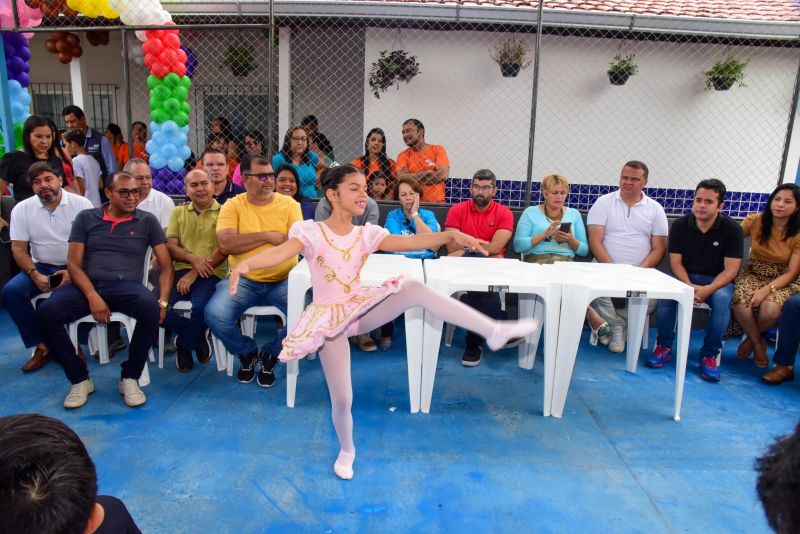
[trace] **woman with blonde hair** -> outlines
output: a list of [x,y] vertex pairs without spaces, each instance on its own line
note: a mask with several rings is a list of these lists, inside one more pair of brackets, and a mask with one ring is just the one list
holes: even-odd
[[[564,206],[569,190],[569,182],[563,175],[551,174],[542,179],[541,188],[544,201],[541,205],[527,207],[519,221],[513,241],[515,251],[524,254],[524,260],[531,263],[550,264],[563,261],[573,261],[575,256],[587,256],[589,249],[586,231],[581,215],[576,209]],[[590,341],[594,345],[598,340],[606,346],[610,340],[610,327],[594,309],[588,307],[586,317],[592,329]]]

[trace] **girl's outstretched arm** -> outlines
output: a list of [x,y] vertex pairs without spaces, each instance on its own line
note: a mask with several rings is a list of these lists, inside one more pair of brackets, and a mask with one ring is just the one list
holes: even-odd
[[250,271],[272,267],[281,263],[301,253],[304,247],[300,241],[295,238],[291,238],[278,246],[267,249],[237,264],[235,268],[231,270],[229,284],[231,296],[236,294],[239,278]]
[[400,252],[424,249],[431,249],[435,250],[448,243],[454,243],[470,251],[479,252],[487,256],[488,254],[483,245],[488,243],[458,231],[446,231],[412,236],[389,235],[382,240],[379,247],[380,250],[391,252]]

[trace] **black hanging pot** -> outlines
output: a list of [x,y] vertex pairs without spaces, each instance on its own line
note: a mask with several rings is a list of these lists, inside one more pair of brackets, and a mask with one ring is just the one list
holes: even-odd
[[728,90],[732,87],[735,81],[732,77],[719,76],[712,79],[712,84],[714,89],[720,91],[724,91]]
[[630,77],[630,74],[624,71],[610,71],[607,73],[610,83],[613,85],[619,86],[623,85],[627,82]]
[[500,63],[501,71],[503,77],[517,77],[521,70],[521,65],[517,63]]

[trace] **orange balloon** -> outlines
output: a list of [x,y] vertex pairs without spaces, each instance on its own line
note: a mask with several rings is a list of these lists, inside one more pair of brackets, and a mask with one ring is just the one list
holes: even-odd
[[48,51],[52,53],[57,53],[57,50],[56,45],[57,41],[55,39],[51,38],[52,39],[48,39],[45,43],[45,46]]
[[72,46],[77,46],[80,44],[80,40],[78,36],[76,34],[72,33],[68,33],[65,38],[68,43]]
[[83,52],[83,51],[82,47],[78,46],[72,49],[72,57],[78,58],[82,56]]
[[58,58],[58,59],[61,63],[66,64],[70,63],[72,59],[72,56],[62,53],[57,54]]

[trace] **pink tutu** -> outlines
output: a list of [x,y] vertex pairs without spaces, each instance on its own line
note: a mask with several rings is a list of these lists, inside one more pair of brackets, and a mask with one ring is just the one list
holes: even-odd
[[360,286],[360,272],[369,255],[379,248],[381,241],[389,234],[383,227],[369,224],[354,227],[348,235],[343,236],[335,234],[323,223],[308,220],[292,224],[288,238],[299,240],[303,246],[303,255],[308,262],[315,301],[305,309],[297,323],[283,341],[283,348],[279,356],[280,361],[295,360],[318,350],[327,339],[343,333],[348,336],[355,335],[359,328],[358,320],[363,314],[389,296],[399,291],[406,278],[402,276],[389,279],[380,286]]

